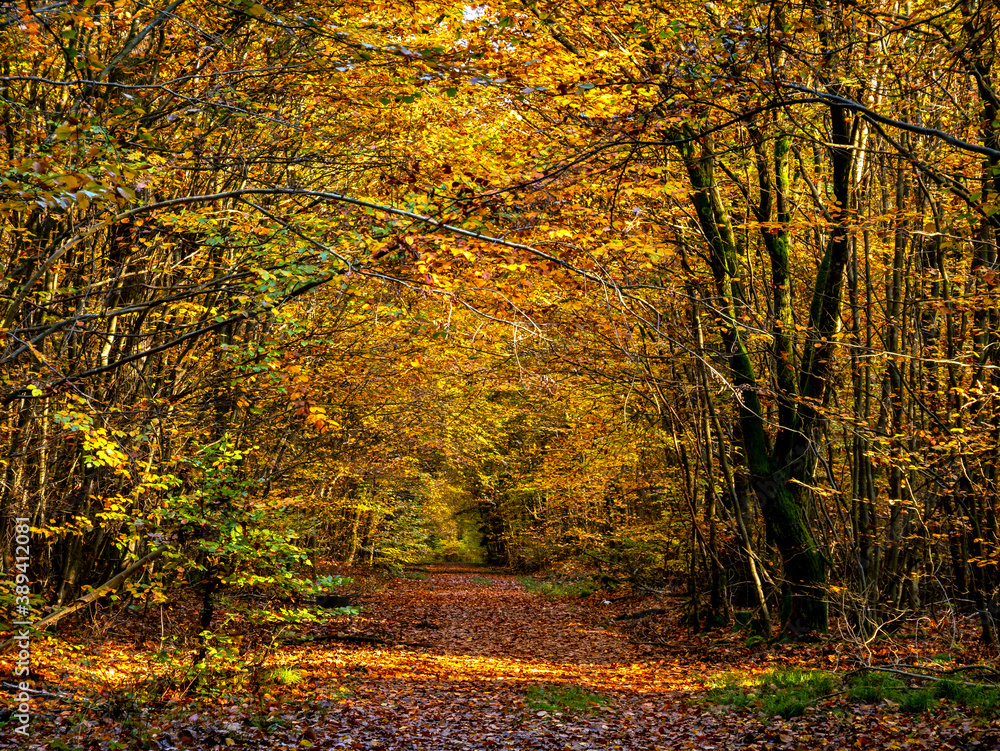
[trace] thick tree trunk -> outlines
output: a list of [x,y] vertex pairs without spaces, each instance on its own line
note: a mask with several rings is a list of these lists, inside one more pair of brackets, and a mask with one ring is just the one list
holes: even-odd
[[[747,467],[762,510],[770,540],[782,556],[787,584],[787,606],[783,608],[784,626],[800,633],[813,630],[826,631],[828,627],[828,611],[825,594],[826,576],[824,561],[815,544],[801,501],[788,484],[797,475],[805,473],[809,448],[807,439],[784,442],[779,452],[773,449],[765,428],[766,422],[760,402],[753,363],[746,349],[738,322],[745,303],[739,269],[740,253],[729,216],[713,178],[714,156],[710,138],[702,138],[700,154],[690,141],[679,147],[693,187],[692,196],[701,230],[709,244],[718,300],[716,304],[724,321],[722,334],[736,393]],[[792,425],[783,425],[786,434],[803,435],[797,410],[789,408],[783,412]],[[784,181],[782,160],[787,152],[783,143],[777,152],[779,168],[776,178],[780,186]],[[826,284],[830,275],[829,254],[817,284]],[[795,403],[795,393],[783,394],[789,407]],[[821,304],[818,311],[826,319],[832,312]],[[778,248],[778,263],[783,254],[787,265],[787,250]]]

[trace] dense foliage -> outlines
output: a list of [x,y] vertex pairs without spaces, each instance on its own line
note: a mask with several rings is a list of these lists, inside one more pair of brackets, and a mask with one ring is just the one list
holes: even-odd
[[991,3],[733,3],[499,2],[482,5],[175,1],[165,6],[87,0],[43,6],[10,2],[0,9],[0,234],[3,319],[0,514],[10,541],[16,517],[30,517],[35,541],[32,578],[38,612],[67,603],[153,550],[165,551],[134,586],[190,586],[204,596],[201,629],[211,626],[214,596],[233,587],[305,592],[316,558],[395,565],[436,555],[528,568],[580,558],[613,583],[658,588],[686,580],[695,617],[722,622],[747,609],[762,629],[825,630],[832,612],[866,635],[931,606],[978,611],[985,641],[997,645],[1000,591],[998,395],[1000,391],[1000,93],[995,82],[997,9]]

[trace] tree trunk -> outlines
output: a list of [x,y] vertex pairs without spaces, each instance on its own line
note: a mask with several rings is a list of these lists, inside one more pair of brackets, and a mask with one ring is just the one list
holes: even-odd
[[[713,178],[714,156],[710,137],[700,139],[701,152],[697,154],[691,140],[679,147],[693,187],[692,196],[701,230],[709,244],[718,300],[716,306],[723,318],[722,338],[729,360],[737,400],[747,468],[765,520],[769,539],[782,556],[787,584],[787,601],[782,613],[785,627],[799,633],[814,630],[828,630],[828,611],[825,594],[826,574],[824,561],[816,546],[799,496],[792,491],[789,481],[806,472],[809,446],[805,441],[787,442],[777,459],[765,429],[766,422],[759,399],[754,367],[745,346],[738,322],[745,302],[738,264],[741,256],[729,216]],[[786,418],[794,423],[787,429],[802,434],[798,412],[789,410]],[[795,394],[784,394],[791,405]],[[824,306],[818,306],[821,313],[830,314]]]

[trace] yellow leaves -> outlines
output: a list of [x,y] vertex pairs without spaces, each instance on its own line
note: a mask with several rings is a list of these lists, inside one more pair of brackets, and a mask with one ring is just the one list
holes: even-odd
[[453,246],[449,248],[452,256],[457,257],[463,257],[471,263],[475,263],[477,259],[475,255],[471,251],[464,247]]
[[311,404],[305,417],[306,424],[315,429],[321,433],[334,428],[336,424],[330,421],[326,413],[326,408],[312,405]]
[[74,117],[70,120],[65,121],[54,130],[53,135],[56,141],[63,141],[79,135],[78,127],[79,123]]
[[84,441],[85,461],[88,466],[97,467],[103,466],[110,467],[118,471],[126,472],[125,467],[129,456],[122,450],[121,445],[114,437],[110,436],[108,430],[104,428],[97,428],[86,433]]

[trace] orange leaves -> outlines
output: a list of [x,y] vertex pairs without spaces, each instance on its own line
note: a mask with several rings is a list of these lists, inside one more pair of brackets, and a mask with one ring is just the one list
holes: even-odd
[[292,404],[296,416],[302,418],[305,425],[321,433],[334,429],[337,425],[330,420],[326,412],[326,408],[311,404],[307,401],[303,400],[295,400]]

